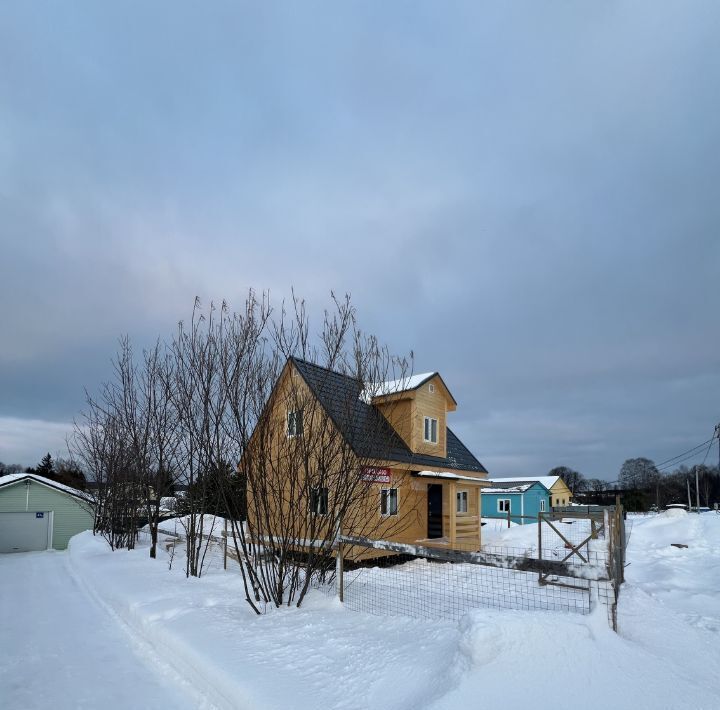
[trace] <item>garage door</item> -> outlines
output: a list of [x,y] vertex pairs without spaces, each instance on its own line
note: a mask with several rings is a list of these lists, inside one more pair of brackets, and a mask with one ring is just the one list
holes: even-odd
[[47,549],[50,516],[49,512],[0,512],[0,553],[9,552],[20,552],[42,550]]

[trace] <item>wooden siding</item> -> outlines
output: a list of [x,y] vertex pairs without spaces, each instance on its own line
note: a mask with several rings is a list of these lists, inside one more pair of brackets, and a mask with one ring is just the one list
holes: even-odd
[[53,511],[53,548],[60,550],[66,549],[71,536],[93,527],[94,516],[92,506],[62,491],[50,488],[36,481],[30,481],[28,493],[25,479],[0,488],[0,512],[21,512],[30,511],[41,512]]
[[[303,428],[309,437],[313,429],[327,438],[328,446],[318,445],[320,440],[315,436],[300,476],[315,477],[318,455],[325,455],[324,470],[331,472],[369,466],[391,469],[391,483],[368,482],[364,493],[356,502],[357,507],[343,524],[343,534],[407,542],[426,540],[428,532],[427,509],[427,487],[429,483],[442,484],[444,505],[450,494],[448,480],[416,478],[411,473],[418,467],[389,461],[359,460],[339,451],[335,454],[341,435],[294,366],[288,365],[278,379],[264,416],[265,435],[256,430],[241,464],[256,470],[267,470],[274,500],[265,503],[273,520],[294,520],[292,537],[301,541],[325,532],[322,516],[311,516],[306,487],[299,492],[297,484],[298,471],[288,474],[287,464],[297,467],[294,447],[302,445],[301,437],[286,437],[286,412],[296,406],[303,409]],[[422,439],[423,415],[438,418],[438,445],[415,446],[415,451],[446,457],[446,413],[449,405],[455,406],[440,379],[436,376],[415,391],[388,396],[376,403],[392,426],[412,439],[417,432]],[[458,490],[468,490],[469,513],[457,515],[457,542],[479,549],[478,485],[457,483]],[[248,525],[262,536],[280,532],[281,526],[268,530],[259,530],[260,521],[255,519],[255,503],[261,487],[254,491],[249,477],[248,494]],[[381,516],[380,503],[382,488],[398,488],[398,516]],[[358,548],[344,551],[347,558],[356,560],[388,555],[386,551]],[[487,474],[455,471],[486,484]],[[330,483],[328,493],[328,508],[333,509],[333,489]],[[290,506],[305,506],[306,512],[295,510],[295,516],[289,515]],[[435,392],[430,393],[428,387],[431,382],[436,383]],[[444,530],[450,532],[449,522],[444,522]],[[333,515],[328,515],[326,519],[330,525]],[[260,465],[253,466],[253,457]],[[295,479],[294,488],[289,479]]]
[[[411,450],[416,453],[438,456],[443,458],[447,457],[447,439],[446,434],[447,424],[448,399],[445,389],[442,385],[439,377],[436,376],[419,387],[414,393],[412,413],[412,427]],[[424,441],[424,417],[430,417],[438,420],[438,443],[434,444]],[[434,392],[430,393],[430,385],[434,386]]]
[[505,499],[510,500],[511,521],[517,524],[527,524],[536,523],[538,514],[540,510],[540,500],[545,499],[545,512],[550,512],[550,495],[542,484],[536,483],[522,493],[496,492],[482,494],[482,515],[488,518],[506,517],[505,513],[498,512],[497,507],[498,500]]
[[554,507],[566,505],[570,504],[572,496],[569,488],[561,478],[560,477],[550,489],[552,505]]

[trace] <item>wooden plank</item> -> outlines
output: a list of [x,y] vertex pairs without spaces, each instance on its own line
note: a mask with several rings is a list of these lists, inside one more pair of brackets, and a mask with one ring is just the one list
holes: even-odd
[[448,493],[448,510],[450,526],[450,533],[449,537],[451,546],[455,544],[457,535],[456,522],[456,484],[451,481],[447,487]]
[[567,560],[570,557],[574,554],[576,554],[584,561],[582,562],[588,563],[588,561],[579,551],[579,547],[586,543],[590,538],[588,538],[581,543],[576,547],[547,519],[547,523],[560,537],[571,549],[571,552],[565,557],[563,561]]

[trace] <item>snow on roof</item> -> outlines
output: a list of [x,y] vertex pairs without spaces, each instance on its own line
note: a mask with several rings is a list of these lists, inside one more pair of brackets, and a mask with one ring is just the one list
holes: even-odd
[[92,500],[92,496],[84,491],[71,487],[32,473],[16,473],[14,474],[8,474],[0,477],[0,487],[16,482],[27,479],[33,480],[39,483],[56,489],[86,500]]
[[[488,488],[483,488],[483,494],[487,493],[518,494],[522,493],[526,491],[532,487],[533,483],[528,483],[516,486],[500,487],[496,487],[492,486]],[[494,483],[498,483],[500,481],[494,481]]]
[[531,477],[511,476],[502,478],[498,477],[492,478],[492,482],[500,484],[513,482],[522,483],[526,483],[539,482],[549,490],[557,482],[560,477],[558,476],[541,476]]
[[425,470],[413,473],[414,476],[424,478],[435,478],[448,480],[467,481],[478,483],[485,483],[487,479],[482,479],[477,477],[465,476],[447,472],[440,472]]
[[368,403],[375,397],[391,394],[413,390],[437,374],[437,372],[430,372],[413,375],[394,380],[375,383],[368,383],[362,391],[359,398]]

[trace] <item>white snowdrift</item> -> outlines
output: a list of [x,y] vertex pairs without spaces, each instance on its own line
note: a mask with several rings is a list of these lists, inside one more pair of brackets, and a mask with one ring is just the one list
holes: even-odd
[[[256,617],[243,600],[244,593],[237,573],[213,570],[201,579],[186,579],[180,568],[168,571],[166,559],[149,560],[146,549],[110,553],[102,542],[86,532],[72,540],[69,553],[74,573],[130,626],[221,708],[338,708],[345,709],[499,707],[575,708],[580,702],[584,710],[614,707],[634,710],[668,708],[717,709],[720,705],[720,688],[714,676],[720,664],[720,600],[715,599],[720,580],[720,515],[706,514],[700,516],[637,518],[632,528],[626,584],[621,597],[619,635],[608,629],[604,607],[588,617],[539,611],[477,610],[458,623],[371,616],[343,609],[338,602],[313,592],[302,609],[281,609]],[[688,544],[689,548],[670,547],[672,542]]]

